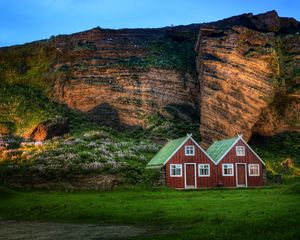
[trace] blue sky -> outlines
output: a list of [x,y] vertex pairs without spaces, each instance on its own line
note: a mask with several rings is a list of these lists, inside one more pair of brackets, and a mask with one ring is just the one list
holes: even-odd
[[0,0],[0,46],[8,46],[32,41],[47,38],[53,35],[64,34],[68,34],[93,28],[99,26],[103,28],[115,28],[158,27],[195,23],[209,22],[244,13],[251,12],[257,14],[275,9],[280,16],[293,17],[300,20],[300,0],[150,0],[42,0]]

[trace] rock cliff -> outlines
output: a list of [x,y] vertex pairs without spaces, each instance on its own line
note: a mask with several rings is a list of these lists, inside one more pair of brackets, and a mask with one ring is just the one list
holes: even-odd
[[265,135],[271,135],[282,131],[299,129],[300,41],[299,35],[300,25],[296,20],[288,18],[279,18],[276,12],[273,11],[260,15],[244,14],[212,23],[152,29],[129,29],[113,30],[97,28],[87,31],[70,35],[53,36],[49,39],[19,46],[0,49],[0,82],[7,84],[28,85],[40,89],[51,98],[72,108],[80,111],[96,121],[113,126],[140,126],[147,127],[147,117],[158,112],[164,113],[163,109],[172,108],[180,118],[195,122],[200,122],[200,132],[204,145],[210,144],[213,140],[241,133],[248,139],[253,132]]
[[[197,24],[186,27],[169,28],[159,29],[107,30],[98,28],[69,36],[60,36],[53,39],[50,44],[58,51],[58,55],[53,66],[54,71],[63,73],[55,81],[54,93],[55,97],[72,108],[77,109],[88,114],[97,121],[111,125],[144,125],[145,116],[168,105],[184,105],[197,113],[199,101],[198,97],[199,87],[194,66],[184,66],[188,60],[194,65],[195,56],[193,48],[199,27]],[[190,60],[185,59],[186,52],[182,52],[181,48],[193,55]]]
[[297,31],[298,25],[295,20],[280,19],[275,12],[270,12],[263,15],[244,15],[220,22],[203,26],[200,31],[196,48],[198,55],[197,60],[198,76],[201,92],[200,102],[201,106],[200,133],[205,145],[217,139],[242,133],[246,140],[250,138],[254,131],[263,135],[272,135],[283,131],[300,129],[299,73],[300,39]]

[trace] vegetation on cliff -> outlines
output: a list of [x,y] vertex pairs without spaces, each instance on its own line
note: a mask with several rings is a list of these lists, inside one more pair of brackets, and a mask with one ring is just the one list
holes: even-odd
[[1,83],[5,83],[11,86],[20,85],[29,86],[33,88],[38,88],[44,91],[45,94],[51,94],[53,82],[54,77],[55,79],[55,74],[48,71],[55,58],[55,52],[47,41],[42,41],[38,42],[22,45],[24,46],[16,46],[9,48],[2,48],[0,51],[0,77]]
[[0,130],[2,134],[6,132],[11,133],[23,134],[26,130],[44,120],[50,119],[56,117],[54,116],[65,114],[68,110],[62,106],[52,101],[47,97],[40,88],[29,86],[28,85],[14,84],[0,83],[0,89],[1,87],[0,96],[0,127],[2,127],[2,131]]
[[300,88],[300,81],[299,83],[300,75],[300,61],[298,55],[300,48],[299,44],[300,40],[300,34],[296,34],[294,35],[280,36],[279,39],[281,49],[279,56],[280,62],[281,72],[280,76],[283,82],[283,84],[286,89],[288,94],[291,94],[299,92]]
[[148,53],[144,58],[136,57],[132,57],[128,59],[121,60],[118,64],[127,67],[132,67],[145,69],[154,68],[167,69],[179,71],[181,73],[188,73],[196,75],[195,60],[197,55],[194,49],[196,39],[192,38],[179,41],[175,39],[169,38],[164,39],[156,41],[150,43],[145,47],[148,49]]

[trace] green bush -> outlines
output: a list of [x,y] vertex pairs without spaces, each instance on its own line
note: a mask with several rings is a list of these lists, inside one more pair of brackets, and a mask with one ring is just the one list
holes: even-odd
[[[266,167],[269,172],[273,174],[279,173],[280,174],[295,176],[299,175],[300,171],[299,169],[300,165],[300,134],[297,132],[286,132],[270,137],[254,137],[250,142],[251,145],[258,154],[266,163]],[[286,159],[291,159],[295,164],[289,168],[285,168],[283,164]]]

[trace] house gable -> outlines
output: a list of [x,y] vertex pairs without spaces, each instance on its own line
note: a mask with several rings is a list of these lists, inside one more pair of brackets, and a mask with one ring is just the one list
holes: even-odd
[[186,137],[180,138],[173,140],[169,141],[151,160],[147,165],[146,168],[160,168],[164,166],[171,159],[186,143],[189,139],[191,141],[192,145],[199,148],[200,152],[201,152],[209,159],[214,163],[214,162],[202,147],[193,139],[191,134],[190,136],[189,133]]
[[246,146],[256,157],[264,166],[265,164],[265,163],[257,154],[247,143],[247,141],[246,143],[242,137],[240,139]]
[[246,148],[250,150],[252,154],[254,154],[257,159],[264,165],[266,164],[264,162],[257,154],[244,140],[241,135],[238,135],[237,137],[214,142],[207,150],[207,152],[212,159],[213,159],[216,165],[220,163],[231,150],[232,148],[236,146],[236,144],[240,141],[242,141]]
[[211,162],[215,164],[214,160],[213,160],[205,150],[192,138],[191,137],[192,142],[199,148],[202,153],[204,153],[204,154]]
[[[195,173],[194,177],[195,179],[196,188],[207,188],[216,186],[216,172],[215,170],[216,166],[212,159],[208,156],[206,152],[190,137],[184,144],[172,157],[169,161],[167,161],[164,168],[166,173],[166,182],[167,186],[179,189],[183,189],[186,188],[186,181],[187,177],[186,172],[187,166],[193,166]],[[172,166],[177,165],[182,169],[182,176],[178,176],[174,177],[171,173]],[[204,165],[208,166],[209,170],[209,176],[199,176],[199,171],[200,165]],[[185,147],[194,145],[195,149],[194,155],[189,155],[185,154]]]
[[[254,152],[246,143],[242,138],[239,138],[238,141],[233,144],[230,148],[228,152],[218,161],[217,170],[217,179],[218,177],[217,183],[225,187],[251,187],[262,186],[264,185],[263,172],[264,166],[263,168],[264,163]],[[238,171],[238,167],[242,167],[240,166],[244,166],[245,176],[245,185],[238,184],[238,179],[239,175]],[[259,174],[256,176],[250,176],[248,172],[249,172],[249,165],[258,165],[259,170]],[[223,169],[225,165],[231,165],[232,169],[232,174],[226,176]],[[237,154],[237,147],[244,147],[244,153],[246,154],[241,155]]]

